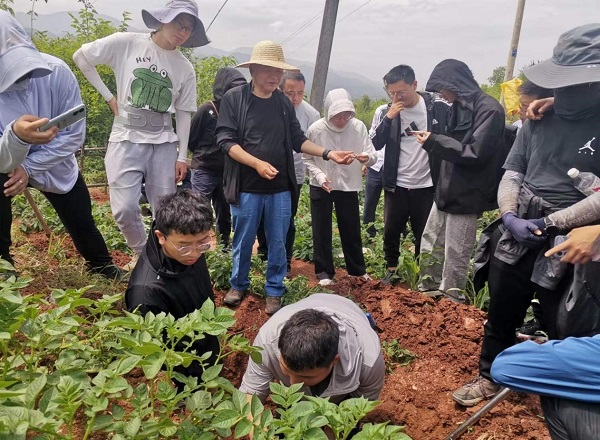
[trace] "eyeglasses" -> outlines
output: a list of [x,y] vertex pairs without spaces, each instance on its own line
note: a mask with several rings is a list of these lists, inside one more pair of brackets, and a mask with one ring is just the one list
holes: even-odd
[[330,120],[342,122],[346,122],[352,119],[353,115],[350,111],[350,113],[343,112],[338,114],[330,118]]
[[390,98],[393,98],[397,96],[399,97],[403,97],[407,95],[410,91],[410,90],[393,91],[389,91],[387,87],[385,85],[383,88]]
[[191,34],[194,30],[194,26],[189,26],[180,20],[175,19],[173,22],[178,31],[182,31],[187,34]]
[[165,236],[165,240],[169,242],[177,251],[180,256],[184,257],[190,255],[195,251],[201,254],[211,249],[212,245],[211,243],[204,243],[196,245],[191,245],[177,246]]

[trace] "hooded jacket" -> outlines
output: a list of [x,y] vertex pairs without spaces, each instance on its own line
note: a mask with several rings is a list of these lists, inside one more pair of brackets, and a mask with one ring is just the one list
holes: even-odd
[[[402,111],[392,120],[386,116],[391,104],[386,104],[377,108],[376,112],[373,119],[374,122],[370,134],[375,149],[379,151],[385,148],[384,152],[383,173],[383,187],[385,191],[395,192],[398,179],[398,172],[400,156],[402,135],[401,130],[401,126]],[[427,131],[444,134],[450,108],[449,104],[438,95],[433,95],[419,92],[425,103],[427,115]],[[430,168],[433,184],[435,185],[437,181],[439,170],[439,160],[436,164],[430,155]]]
[[[239,390],[248,394],[255,394],[264,401],[269,393],[269,383],[276,379],[286,386],[290,386],[289,377],[282,373],[279,361],[280,353],[278,348],[279,336],[283,327],[290,317],[301,310],[314,309],[326,313],[338,324],[340,335],[338,348],[339,360],[335,365],[327,388],[321,393],[320,397],[330,397],[331,402],[338,403],[348,397],[364,397],[370,400],[377,400],[383,386],[385,375],[385,368],[378,336],[371,327],[363,311],[352,301],[338,295],[318,293],[285,307],[271,317],[259,330],[253,345],[262,348],[262,363],[258,364],[250,359]],[[303,387],[301,391],[308,395],[312,395],[310,387]]]
[[503,109],[496,100],[482,91],[466,64],[457,60],[449,59],[441,62],[434,69],[425,88],[429,91],[439,92],[444,89],[456,93],[458,97],[451,107],[450,118],[445,135],[432,133],[422,147],[430,154],[434,162],[439,161],[439,176],[436,183],[434,200],[439,210],[455,214],[473,214],[497,208],[497,189],[503,171],[502,167],[510,148],[504,141],[505,119]]
[[[137,308],[140,314],[144,315],[149,312],[156,314],[163,312],[173,315],[176,319],[180,318],[201,308],[206,300],[214,301],[214,297],[211,282],[204,255],[199,258],[197,262],[189,267],[165,256],[155,234],[155,228],[153,224],[147,242],[131,275],[125,295],[126,306],[128,310],[132,312]],[[219,344],[216,336],[206,335],[205,338],[195,343],[192,348],[200,355],[212,350],[212,356],[207,362],[212,365],[219,352]],[[182,373],[191,376],[201,377],[203,369],[197,362],[193,362],[189,367],[177,369]]]
[[215,136],[215,132],[221,99],[226,92],[230,89],[247,83],[246,78],[235,68],[227,67],[218,70],[213,86],[214,100],[206,102],[200,106],[192,118],[190,134],[189,148],[193,153],[191,167],[193,169],[204,169],[217,172],[222,172],[224,165],[224,156],[217,144]]
[[[32,114],[42,118],[53,118],[82,103],[78,83],[73,73],[63,61],[50,55],[39,53],[21,25],[10,14],[0,10],[0,66],[5,69],[9,58],[22,57],[24,63],[29,62],[27,58],[34,51],[45,62],[42,74],[32,71],[32,77],[16,83],[0,94],[0,132],[2,139],[0,150],[2,161],[1,172],[9,172],[21,163],[28,175],[30,183],[34,188],[48,192],[62,194],[69,192],[75,184],[79,172],[74,153],[82,147],[85,137],[85,121],[80,121],[60,131],[53,141],[43,145],[25,145],[12,134],[12,123],[24,114]],[[10,144],[13,152],[10,156],[11,163],[3,162],[10,155],[3,150]],[[2,80],[5,80],[5,72],[2,72]]]
[[[377,156],[365,125],[362,121],[352,117],[343,129],[336,128],[329,120],[334,116],[345,111],[356,112],[349,93],[343,89],[334,89],[327,94],[324,104],[324,117],[312,124],[305,134],[310,140],[326,149],[351,151],[357,154],[366,153],[369,157],[368,162],[363,165],[370,166],[376,162]],[[321,188],[328,178],[331,182],[330,189],[338,191],[352,191],[359,192],[362,188],[362,163],[355,161],[349,165],[340,165],[332,161],[326,161],[322,158],[310,155],[304,155],[304,159],[310,178],[310,185]]]
[[[242,142],[244,138],[245,123],[250,103],[252,91],[252,83],[229,90],[222,98],[219,118],[217,122],[216,133],[217,143],[225,155],[225,160],[223,180],[224,191],[227,202],[235,206],[239,205],[240,171],[241,164],[229,156],[229,149],[234,145],[239,145],[243,148]],[[287,174],[290,179],[289,184],[290,191],[297,191],[294,166],[293,151],[300,152],[302,144],[307,140],[297,120],[292,102],[277,88],[273,93],[275,97],[278,113],[284,118],[285,142],[285,152],[287,164]]]

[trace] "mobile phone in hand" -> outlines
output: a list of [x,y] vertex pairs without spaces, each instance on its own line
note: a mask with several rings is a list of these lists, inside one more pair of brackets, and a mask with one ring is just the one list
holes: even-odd
[[61,130],[77,122],[86,117],[86,109],[84,104],[81,104],[49,120],[49,122],[40,127],[38,131],[45,131],[52,127],[56,127]]

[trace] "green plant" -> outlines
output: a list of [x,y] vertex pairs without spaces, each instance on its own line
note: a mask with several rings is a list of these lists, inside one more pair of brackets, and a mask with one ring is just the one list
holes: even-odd
[[395,365],[406,366],[410,364],[418,356],[401,347],[397,339],[394,339],[390,341],[382,341],[382,349],[385,356],[386,366],[386,370],[389,375],[393,372]]

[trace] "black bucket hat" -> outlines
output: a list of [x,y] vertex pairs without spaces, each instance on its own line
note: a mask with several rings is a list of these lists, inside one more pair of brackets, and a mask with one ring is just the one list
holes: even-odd
[[551,89],[596,82],[600,82],[600,23],[593,23],[580,26],[566,32],[561,35],[554,49],[552,58],[523,70],[525,76],[532,82],[542,87]]

